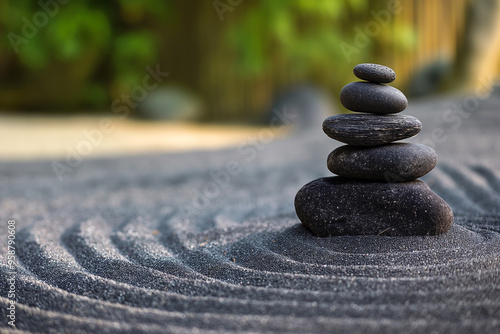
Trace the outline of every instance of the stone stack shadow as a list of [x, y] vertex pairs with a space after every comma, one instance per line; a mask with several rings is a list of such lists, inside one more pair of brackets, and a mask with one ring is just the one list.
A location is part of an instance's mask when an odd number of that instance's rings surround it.
[[300, 189], [295, 198], [295, 207], [297, 215], [303, 224], [318, 236], [355, 235], [387, 235], [391, 236], [428, 235], [444, 233], [450, 228], [453, 222], [453, 214], [449, 205], [418, 178], [430, 172], [437, 165], [437, 154], [432, 148], [421, 144], [393, 142], [409, 138], [420, 132], [422, 125], [418, 119], [412, 116], [396, 114], [406, 109], [408, 102], [404, 94], [397, 89], [385, 84], [394, 81], [396, 74], [391, 68], [376, 64], [359, 64], [354, 69], [354, 73], [359, 79], [366, 80], [348, 84], [341, 90], [340, 99], [343, 106], [357, 114], [342, 114], [326, 118], [323, 123], [323, 130], [329, 137], [347, 144], [336, 149], [329, 154], [327, 161], [328, 170], [339, 176], [322, 178], [312, 181]]

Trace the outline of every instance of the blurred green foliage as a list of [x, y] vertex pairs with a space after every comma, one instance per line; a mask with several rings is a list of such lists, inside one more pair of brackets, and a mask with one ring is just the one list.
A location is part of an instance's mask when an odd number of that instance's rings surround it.
[[[352, 81], [351, 70], [354, 64], [364, 61], [385, 61], [391, 56], [392, 48], [411, 49], [415, 40], [414, 32], [409, 25], [390, 26], [371, 38], [370, 43], [347, 59], [339, 45], [344, 42], [352, 45], [356, 36], [355, 26], [363, 28], [366, 23], [374, 20], [369, 11], [387, 9], [388, 1], [372, 2], [368, 0], [263, 0], [245, 1], [225, 12], [222, 22], [212, 1], [162, 0], [81, 0], [60, 4], [55, 0], [40, 0], [44, 4], [57, 3], [57, 12], [52, 16], [36, 1], [0, 0], [0, 30], [5, 37], [0, 44], [0, 108], [69, 109], [109, 109], [110, 101], [129, 91], [135, 85], [141, 85], [146, 66], [162, 64], [162, 68], [176, 70], [172, 76], [176, 82], [194, 91], [213, 110], [228, 108], [249, 112], [239, 101], [218, 105], [220, 98], [206, 88], [215, 81], [223, 89], [237, 80], [240, 84], [248, 80], [268, 80], [269, 74], [277, 75], [284, 71], [289, 80], [279, 84], [284, 85], [300, 81], [313, 81], [336, 89], [348, 81]], [[41, 10], [50, 16], [46, 25], [38, 27], [36, 35], [18, 44], [18, 54], [12, 44], [12, 33], [22, 37], [27, 19], [30, 23]], [[224, 62], [234, 73], [234, 77], [206, 78], [219, 75], [212, 70], [217, 61]], [[270, 99], [261, 93], [261, 99]]]
[[[173, 14], [167, 2], [160, 0], [124, 0], [104, 1], [86, 0], [70, 1], [66, 4], [55, 1], [0, 1], [0, 29], [5, 37], [0, 45], [2, 55], [0, 62], [10, 62], [17, 70], [15, 74], [34, 77], [48, 74], [45, 70], [50, 69], [51, 75], [65, 77], [61, 82], [68, 82], [73, 89], [81, 89], [81, 94], [70, 94], [77, 99], [72, 103], [62, 103], [64, 107], [86, 107], [105, 108], [109, 101], [109, 92], [125, 90], [143, 80], [145, 66], [156, 62], [158, 57], [159, 41], [158, 32], [150, 28], [148, 20], [166, 20]], [[66, 63], [79, 70], [69, 72], [57, 70], [58, 66], [64, 70]], [[49, 108], [57, 108], [57, 100], [47, 102]], [[40, 18], [36, 19], [36, 15], [45, 15], [48, 19], [45, 25]], [[9, 86], [12, 82], [5, 82], [6, 77], [2, 76], [2, 86]], [[26, 30], [31, 33], [30, 24], [36, 28], [35, 33], [26, 34]], [[67, 78], [68, 75], [74, 75], [74, 78]], [[83, 86], [79, 80], [85, 80]]]
[[333, 1], [316, 1], [300, 0], [296, 1], [280, 0], [273, 1], [261, 1], [258, 6], [246, 12], [242, 19], [229, 31], [232, 44], [241, 56], [237, 65], [242, 73], [255, 74], [264, 71], [266, 67], [271, 65], [268, 55], [277, 50], [283, 57], [287, 57], [295, 68], [302, 72], [315, 63], [323, 66], [334, 60], [343, 58], [339, 44], [349, 35], [340, 29], [336, 29], [343, 13], [351, 12], [356, 13], [366, 10], [369, 1], [363, 0]]
[[[231, 45], [237, 50], [240, 55], [237, 65], [242, 74], [254, 75], [263, 72], [271, 66], [273, 60], [269, 55], [277, 52], [280, 58], [287, 59], [300, 74], [305, 75], [313, 68], [323, 71], [327, 69], [345, 69], [346, 57], [340, 46], [343, 42], [355, 47], [355, 41], [356, 33], [353, 28], [360, 27], [362, 31], [366, 22], [377, 21], [369, 15], [371, 10], [387, 10], [389, 2], [383, 1], [375, 5], [368, 0], [348, 0], [340, 1], [318, 0], [314, 1], [304, 0], [281, 0], [267, 1], [259, 1], [257, 6], [246, 12], [240, 21], [235, 24], [228, 32], [230, 36]], [[380, 49], [385, 48], [391, 50], [396, 44], [409, 51], [417, 39], [410, 25], [401, 25], [392, 29], [381, 29], [379, 34], [368, 38], [374, 40], [357, 53], [353, 53], [347, 63], [354, 64], [366, 60], [381, 59], [384, 55]], [[338, 80], [334, 75], [330, 75], [334, 80]], [[352, 69], [347, 65], [348, 71]]]

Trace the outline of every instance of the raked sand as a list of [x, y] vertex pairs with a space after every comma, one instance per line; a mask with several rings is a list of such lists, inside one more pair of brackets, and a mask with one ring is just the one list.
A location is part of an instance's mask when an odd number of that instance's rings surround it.
[[438, 167], [422, 179], [450, 204], [455, 214], [455, 224], [445, 235], [426, 237], [349, 236], [326, 238], [315, 237], [301, 225], [294, 212], [293, 199], [299, 187], [316, 178], [330, 175], [326, 167], [326, 155], [339, 144], [322, 134], [321, 126], [284, 138], [218, 150], [91, 159], [86, 159], [58, 181], [49, 159], [33, 162], [4, 163], [0, 166], [3, 249], [6, 249], [7, 219], [15, 219], [17, 268], [10, 275], [5, 252], [0, 252], [1, 290], [1, 326], [7, 327], [6, 308], [9, 304], [7, 277], [15, 277], [16, 308], [15, 312], [17, 329], [33, 333], [216, 333], [245, 332], [288, 333], [363, 332], [368, 333], [499, 332], [500, 322], [500, 94], [480, 102], [478, 109], [450, 109], [453, 104], [464, 104], [465, 97], [412, 101], [405, 112], [422, 120], [423, 131], [411, 141], [434, 145], [439, 157]]

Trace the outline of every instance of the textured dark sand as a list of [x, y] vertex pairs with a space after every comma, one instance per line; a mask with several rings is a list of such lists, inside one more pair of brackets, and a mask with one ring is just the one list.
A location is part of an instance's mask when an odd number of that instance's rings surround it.
[[[315, 178], [330, 175], [326, 167], [326, 156], [338, 143], [324, 136], [320, 122], [313, 131], [300, 132], [296, 136], [264, 145], [253, 160], [249, 147], [219, 151], [150, 156], [105, 160], [87, 160], [61, 183], [56, 178], [48, 162], [0, 165], [1, 188], [2, 238], [5, 249], [6, 220], [13, 217], [17, 222], [17, 328], [29, 332], [57, 333], [272, 332], [381, 332], [499, 332], [500, 325], [500, 98], [500, 94], [481, 102], [479, 109], [447, 122], [441, 117], [452, 103], [462, 103], [463, 97], [412, 102], [404, 114], [417, 116], [423, 123], [423, 132], [410, 141], [426, 142], [436, 128], [442, 128], [448, 139], [435, 147], [439, 157], [438, 167], [422, 179], [452, 206], [456, 218], [453, 228], [445, 235], [428, 237], [395, 237], [373, 236], [317, 238], [302, 226], [294, 214], [293, 199], [299, 188]], [[222, 171], [230, 160], [238, 161], [244, 170], [199, 209], [192, 209], [194, 194], [211, 181], [210, 172]], [[6, 323], [7, 272], [5, 251], [0, 252], [1, 290], [0, 332], [11, 333]]]

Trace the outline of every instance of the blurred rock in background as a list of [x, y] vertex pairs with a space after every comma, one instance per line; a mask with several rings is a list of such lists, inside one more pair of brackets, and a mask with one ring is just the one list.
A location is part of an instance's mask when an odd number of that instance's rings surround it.
[[157, 120], [162, 121], [166, 120], [189, 121], [194, 121], [199, 120], [202, 114], [202, 106], [200, 101], [192, 94], [178, 87], [169, 86], [171, 87], [161, 87], [156, 89], [148, 94], [143, 101], [139, 102], [134, 114], [139, 118], [151, 120]]
[[440, 90], [445, 80], [450, 74], [452, 67], [451, 59], [440, 58], [422, 67], [414, 73], [413, 77], [410, 79], [407, 90], [409, 96], [414, 97], [423, 96], [436, 93]]
[[287, 90], [284, 94], [278, 95], [276, 100], [271, 110], [267, 114], [263, 124], [273, 126], [293, 126], [295, 130], [302, 131], [312, 129], [316, 131], [321, 128], [322, 122], [326, 116], [333, 114], [334, 109], [328, 94], [313, 85], [307, 84], [302, 84]]

